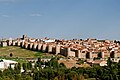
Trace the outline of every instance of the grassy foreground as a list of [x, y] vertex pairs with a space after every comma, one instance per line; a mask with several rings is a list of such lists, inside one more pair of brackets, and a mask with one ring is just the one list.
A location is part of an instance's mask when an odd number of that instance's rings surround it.
[[[10, 53], [14, 54], [12, 56], [12, 58], [17, 58], [15, 57], [22, 58], [34, 58], [42, 55], [43, 54], [41, 52], [33, 51], [25, 49], [15, 46], [9, 46], [5, 47], [0, 47], [0, 57], [10, 57]], [[41, 54], [41, 55], [36, 56], [36, 54]]]

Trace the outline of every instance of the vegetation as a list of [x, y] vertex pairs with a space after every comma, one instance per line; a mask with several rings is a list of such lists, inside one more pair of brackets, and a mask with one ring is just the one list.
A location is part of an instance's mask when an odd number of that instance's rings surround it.
[[9, 46], [5, 47], [0, 47], [0, 56], [3, 57], [8, 57], [17, 58], [15, 57], [24, 58], [32, 58], [36, 57], [35, 54], [39, 52], [35, 51], [33, 51], [25, 49], [15, 46]]
[[78, 65], [83, 64], [84, 64], [85, 61], [84, 60], [80, 60], [75, 64], [80, 64]]
[[37, 52], [34, 56], [38, 57], [42, 56], [42, 53], [41, 52]]
[[[120, 78], [120, 62], [118, 63], [113, 63], [110, 59], [110, 57], [107, 62], [108, 62], [108, 66], [103, 67], [97, 66], [99, 65], [94, 65], [94, 66], [86, 68], [81, 67], [77, 68], [74, 67], [70, 69], [67, 69], [63, 63], [58, 64], [57, 59], [56, 57], [55, 57], [51, 59], [51, 61], [46, 62], [42, 62], [40, 58], [37, 59], [39, 60], [35, 63], [34, 67], [33, 67], [31, 62], [25, 63], [24, 63], [21, 65], [19, 63], [15, 66], [14, 71], [10, 66], [9, 68], [4, 70], [3, 73], [1, 70], [0, 73], [0, 80], [119, 80]], [[20, 73], [21, 66], [22, 66], [24, 70], [24, 72]], [[43, 66], [44, 64], [44, 68]]]
[[51, 58], [54, 56], [49, 54], [49, 57], [48, 55], [44, 55], [46, 54], [39, 51], [33, 51], [25, 49], [15, 46], [8, 46], [6, 47], [0, 47], [0, 58], [8, 59], [13, 60], [20, 62], [21, 62], [25, 61], [26, 58], [40, 58], [38, 57], [45, 58]]
[[[58, 61], [59, 58], [55, 57], [42, 55], [42, 53], [41, 52], [37, 52], [28, 50], [22, 49], [18, 47], [12, 46], [8, 46], [10, 47], [1, 47], [0, 50], [0, 54], [1, 58], [4, 58], [12, 60], [18, 61], [19, 63], [15, 65], [14, 69], [11, 68], [11, 65], [9, 68], [2, 71], [0, 71], [0, 80], [86, 80], [119, 80], [120, 78], [120, 62], [116, 63], [113, 63], [110, 59], [110, 58], [108, 59], [107, 64], [108, 66], [101, 67], [97, 65], [93, 65], [92, 67], [88, 67], [84, 68], [85, 67], [78, 67], [80, 68], [73, 67], [70, 69], [66, 68], [66, 66], [62, 63], [59, 64]], [[27, 62], [25, 58], [30, 58], [39, 57], [37, 61], [38, 62], [31, 63], [33, 62]], [[45, 57], [46, 58], [52, 58], [51, 60], [47, 62], [44, 62], [40, 59]], [[77, 64], [84, 64], [84, 61], [80, 60]], [[21, 70], [23, 67], [24, 72], [21, 72]], [[101, 51], [99, 54], [99, 57], [101, 57]], [[33, 64], [35, 65], [32, 65]]]
[[50, 56], [44, 55], [45, 54], [39, 51], [33, 51], [25, 49], [15, 46], [8, 46], [6, 47], [0, 47], [0, 58], [3, 59], [13, 60], [18, 62], [21, 63], [27, 62], [26, 59], [27, 58], [40, 58], [38, 57], [45, 58], [51, 58], [54, 56], [52, 55], [48, 55]]

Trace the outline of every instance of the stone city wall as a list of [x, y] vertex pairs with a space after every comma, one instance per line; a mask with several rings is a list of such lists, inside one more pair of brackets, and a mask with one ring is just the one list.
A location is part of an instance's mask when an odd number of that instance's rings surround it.
[[[39, 51], [51, 53], [56, 54], [56, 55], [59, 54], [63, 55], [67, 57], [76, 57], [84, 59], [86, 59], [86, 54], [88, 53], [83, 53], [79, 50], [76, 50], [74, 51], [70, 49], [72, 48], [68, 47], [62, 47], [58, 44], [54, 45], [45, 43], [32, 42], [22, 41], [12, 41], [12, 43], [11, 43], [6, 42], [6, 43], [4, 42], [4, 45], [7, 45], [5, 44], [7, 43], [8, 46], [18, 46], [26, 49]], [[92, 53], [89, 53], [89, 57], [90, 59], [93, 58]], [[104, 55], [101, 56], [104, 58]]]

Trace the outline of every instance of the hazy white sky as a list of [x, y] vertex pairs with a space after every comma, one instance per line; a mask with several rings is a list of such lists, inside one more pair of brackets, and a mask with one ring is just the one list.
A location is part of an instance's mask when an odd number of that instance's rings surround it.
[[83, 38], [85, 39], [91, 37], [89, 38], [108, 39], [115, 39], [120, 40], [120, 0], [0, 0], [0, 38], [3, 37], [7, 37], [5, 38], [12, 37], [19, 37], [23, 34], [26, 34], [31, 37], [37, 37], [35, 38], [41, 37], [60, 38], [65, 38], [69, 39], [76, 38]]

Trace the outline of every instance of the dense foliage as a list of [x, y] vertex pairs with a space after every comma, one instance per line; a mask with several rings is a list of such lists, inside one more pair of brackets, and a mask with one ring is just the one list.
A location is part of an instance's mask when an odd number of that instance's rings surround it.
[[[22, 64], [22, 66], [19, 62], [15, 67], [14, 70], [10, 67], [9, 68], [4, 70], [5, 71], [0, 71], [0, 80], [82, 80], [87, 79], [85, 80], [89, 79], [100, 80], [119, 80], [120, 78], [120, 62], [118, 63], [113, 63], [110, 59], [110, 57], [107, 62], [108, 62], [108, 66], [104, 67], [101, 67], [97, 65], [93, 65], [92, 67], [86, 68], [77, 68], [73, 67], [72, 69], [67, 69], [63, 63], [59, 64], [58, 65], [57, 58], [52, 58], [51, 61], [47, 62], [42, 62], [40, 58], [39, 58], [37, 62], [35, 63], [34, 67], [32, 67], [32, 63], [31, 62], [25, 63]], [[24, 70], [25, 71], [21, 73], [20, 70], [22, 67]]]

